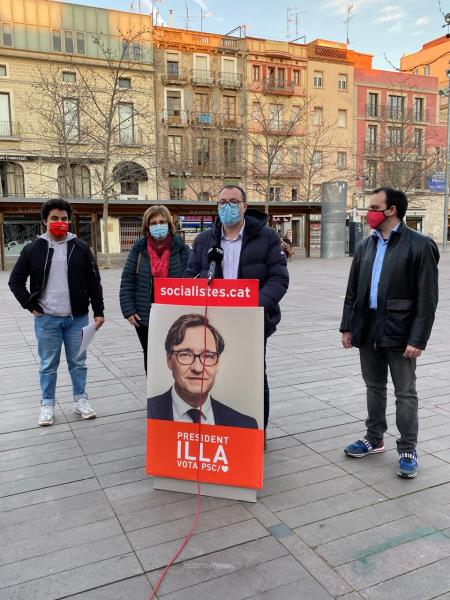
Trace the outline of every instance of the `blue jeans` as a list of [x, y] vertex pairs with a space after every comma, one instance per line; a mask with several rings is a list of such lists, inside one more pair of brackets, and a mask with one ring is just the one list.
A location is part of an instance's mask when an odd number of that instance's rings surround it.
[[41, 405], [55, 406], [57, 371], [60, 361], [62, 342], [64, 344], [68, 368], [72, 383], [74, 400], [76, 401], [85, 395], [87, 373], [86, 360], [86, 351], [78, 357], [81, 341], [82, 328], [88, 325], [89, 321], [88, 314], [77, 317], [58, 317], [44, 314], [40, 317], [35, 317], [35, 332], [38, 344], [38, 352], [40, 360], [40, 373]]

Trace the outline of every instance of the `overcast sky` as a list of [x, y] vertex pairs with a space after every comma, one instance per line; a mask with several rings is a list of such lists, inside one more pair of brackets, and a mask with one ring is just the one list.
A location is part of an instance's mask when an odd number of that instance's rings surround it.
[[[350, 48], [374, 55], [374, 67], [384, 69], [391, 69], [383, 54], [397, 67], [402, 54], [420, 49], [423, 43], [440, 36], [447, 31], [441, 27], [444, 20], [439, 8], [439, 0], [317, 0], [313, 2], [305, 0], [186, 0], [155, 0], [154, 6], [159, 10], [162, 20], [168, 24], [169, 9], [173, 10], [175, 27], [185, 27], [186, 3], [189, 10], [191, 29], [200, 29], [200, 14], [203, 9], [203, 30], [224, 34], [240, 25], [246, 25], [248, 35], [284, 40], [287, 40], [287, 9], [291, 8], [290, 39], [294, 39], [296, 27], [294, 13], [297, 12], [298, 36], [306, 35], [307, 41], [319, 38], [345, 42], [347, 34], [346, 22], [348, 5], [353, 5], [349, 27]], [[133, 2], [135, 10], [151, 14], [151, 0], [72, 0], [76, 3], [129, 11]], [[450, 12], [450, 0], [441, 0], [443, 12]]]

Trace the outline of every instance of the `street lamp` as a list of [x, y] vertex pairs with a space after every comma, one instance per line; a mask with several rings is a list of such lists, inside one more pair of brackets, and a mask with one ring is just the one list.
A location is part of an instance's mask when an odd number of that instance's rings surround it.
[[[445, 252], [447, 248], [448, 228], [449, 191], [449, 170], [450, 148], [450, 84], [445, 90], [439, 90], [440, 97], [447, 97], [447, 134], [446, 147], [445, 170], [445, 184], [444, 207], [443, 241], [443, 252]], [[450, 69], [446, 69], [446, 73], [448, 78], [450, 79]]]

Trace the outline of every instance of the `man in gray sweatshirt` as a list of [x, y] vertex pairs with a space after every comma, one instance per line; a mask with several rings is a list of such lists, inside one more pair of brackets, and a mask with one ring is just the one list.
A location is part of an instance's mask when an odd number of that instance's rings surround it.
[[[41, 409], [39, 420], [39, 426], [53, 425], [57, 375], [62, 345], [64, 343], [67, 363], [72, 383], [75, 413], [86, 419], [94, 418], [96, 414], [89, 402], [86, 390], [87, 369], [86, 364], [86, 352], [79, 354], [83, 327], [89, 324], [88, 304], [92, 304], [97, 330], [104, 322], [103, 294], [98, 268], [88, 245], [69, 232], [71, 205], [63, 199], [51, 199], [42, 206], [42, 218], [47, 232], [24, 248], [10, 276], [9, 285], [20, 304], [34, 315], [36, 335], [40, 360]], [[26, 285], [29, 277], [30, 281], [29, 291]]]

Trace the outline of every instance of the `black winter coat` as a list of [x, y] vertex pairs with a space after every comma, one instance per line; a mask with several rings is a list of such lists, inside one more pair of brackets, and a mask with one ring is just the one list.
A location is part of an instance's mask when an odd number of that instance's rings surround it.
[[[147, 237], [140, 237], [130, 251], [122, 273], [120, 292], [120, 304], [123, 316], [126, 318], [137, 313], [141, 319], [140, 324], [148, 328], [150, 310], [152, 299], [152, 289], [153, 277], [151, 272], [149, 256], [147, 250]], [[179, 235], [175, 235], [172, 240], [169, 267], [169, 277], [182, 277], [185, 269], [190, 250]]]
[[[380, 347], [391, 347], [404, 349], [408, 344], [425, 350], [431, 332], [438, 301], [438, 273], [439, 251], [434, 241], [401, 223], [397, 231], [392, 232], [384, 259], [378, 288], [377, 319], [375, 338], [376, 345]], [[340, 332], [352, 332], [352, 345], [358, 347], [362, 344], [369, 305], [372, 270], [377, 248], [378, 237], [374, 234], [367, 237], [357, 246], [351, 268], [345, 300]]]
[[[259, 279], [259, 305], [265, 308], [265, 336], [267, 337], [274, 333], [281, 318], [279, 303], [288, 289], [289, 279], [286, 257], [281, 248], [280, 238], [276, 231], [266, 225], [267, 215], [255, 209], [247, 209], [238, 272], [238, 279]], [[207, 255], [209, 249], [215, 245], [220, 245], [222, 225], [218, 217], [212, 228], [199, 234], [193, 243], [193, 251], [190, 257], [185, 277], [207, 277], [209, 266]], [[223, 273], [220, 265], [216, 274], [218, 278], [223, 278]]]
[[[104, 315], [103, 295], [99, 271], [94, 257], [88, 245], [83, 241], [75, 238], [67, 241], [68, 281], [72, 313], [73, 317], [85, 315], [88, 311], [91, 302], [95, 317]], [[31, 312], [35, 310], [42, 312], [38, 299], [45, 286], [49, 273], [54, 250], [49, 245], [46, 239], [40, 238], [24, 247], [14, 267], [9, 280], [9, 286], [15, 297], [23, 307]], [[29, 292], [26, 286], [28, 277], [30, 277], [30, 287]]]

